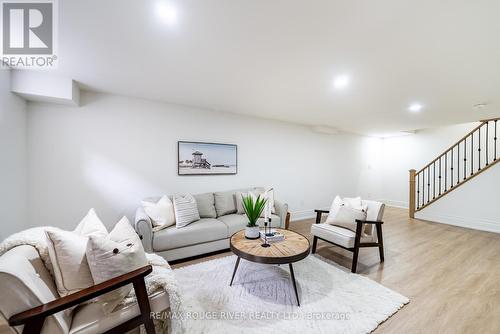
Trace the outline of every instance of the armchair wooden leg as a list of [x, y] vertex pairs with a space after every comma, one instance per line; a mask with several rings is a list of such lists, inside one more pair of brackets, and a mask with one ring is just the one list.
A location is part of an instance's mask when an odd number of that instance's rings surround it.
[[361, 236], [363, 227], [363, 225], [361, 221], [357, 221], [357, 226], [355, 236], [353, 259], [351, 271], [352, 273], [356, 273], [358, 257], [360, 245]]
[[377, 226], [377, 235], [379, 251], [380, 261], [383, 262], [384, 262], [384, 256], [383, 239], [382, 230], [382, 226], [383, 225], [379, 224]]
[[314, 254], [316, 253], [316, 250], [318, 238], [315, 235], [313, 238], [313, 242], [312, 249], [311, 253]]
[[354, 273], [356, 273], [357, 265], [359, 250], [359, 246], [355, 246], [353, 256], [351, 272]]
[[141, 313], [142, 320], [147, 334], [155, 334], [155, 330], [153, 321], [150, 314], [151, 314], [149, 299], [146, 288], [145, 283], [143, 278], [140, 279], [133, 282], [134, 287], [138, 303]]

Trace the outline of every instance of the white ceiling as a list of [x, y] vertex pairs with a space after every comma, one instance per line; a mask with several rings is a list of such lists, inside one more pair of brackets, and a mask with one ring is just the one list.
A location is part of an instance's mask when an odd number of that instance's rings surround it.
[[[329, 0], [188, 0], [168, 1], [178, 12], [177, 24], [169, 25], [161, 21], [155, 12], [157, 1], [120, 0], [59, 1], [59, 74], [74, 78], [86, 89], [176, 103], [309, 125], [330, 126], [349, 131], [369, 134], [416, 129], [475, 120], [500, 115], [500, 2], [483, 0], [440, 1], [432, 0], [353, 1]], [[338, 92], [332, 88], [333, 77], [347, 73], [351, 79], [350, 86]], [[421, 102], [426, 107], [419, 113], [408, 113], [407, 108], [411, 102]], [[487, 101], [488, 107], [474, 111], [472, 105]]]

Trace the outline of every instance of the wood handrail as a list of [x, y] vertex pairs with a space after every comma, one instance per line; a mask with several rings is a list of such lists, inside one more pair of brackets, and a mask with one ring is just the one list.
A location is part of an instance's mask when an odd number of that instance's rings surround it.
[[481, 124], [476, 127], [464, 136], [461, 139], [451, 146], [445, 151], [436, 158], [419, 170], [416, 174], [420, 174], [422, 172], [427, 168], [444, 156], [462, 142], [477, 131], [480, 128], [486, 124], [487, 122], [496, 120], [500, 120], [500, 118], [496, 118], [498, 119], [494, 119], [486, 121], [481, 121]]

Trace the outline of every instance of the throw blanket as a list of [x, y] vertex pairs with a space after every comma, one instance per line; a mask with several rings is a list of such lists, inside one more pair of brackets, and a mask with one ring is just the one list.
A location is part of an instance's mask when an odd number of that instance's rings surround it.
[[[174, 273], [166, 260], [159, 256], [154, 254], [146, 254], [149, 263], [153, 269], [152, 273], [145, 278], [146, 287], [149, 294], [162, 289], [168, 292], [171, 312], [174, 313], [180, 312], [181, 306], [180, 289], [174, 276]], [[24, 245], [28, 245], [36, 248], [41, 258], [49, 272], [53, 275], [53, 268], [48, 251], [45, 231], [50, 230], [59, 230], [54, 227], [36, 227], [12, 235], [3, 241], [0, 245], [0, 256], [16, 246]], [[176, 319], [173, 316], [170, 322], [168, 319], [156, 319], [154, 320], [157, 333], [184, 333], [184, 325], [181, 319]], [[133, 288], [130, 293], [122, 302], [118, 307], [128, 305], [136, 302], [135, 290]], [[141, 326], [141, 333], [145, 332], [143, 326]]]

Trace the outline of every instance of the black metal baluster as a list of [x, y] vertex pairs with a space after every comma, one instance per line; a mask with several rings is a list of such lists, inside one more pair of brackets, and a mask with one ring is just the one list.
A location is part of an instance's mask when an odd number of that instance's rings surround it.
[[428, 166], [427, 170], [428, 168], [427, 176], [428, 174], [428, 196], [427, 203], [429, 203], [430, 199], [430, 166]]
[[[450, 160], [451, 164], [451, 168], [450, 177], [451, 175], [450, 189], [453, 188], [453, 146], [451, 149], [451, 158]], [[460, 156], [460, 145], [458, 145], [458, 153]]]
[[466, 137], [464, 140], [464, 170], [463, 175], [464, 173], [464, 178], [463, 178], [465, 181], [466, 177], [466, 164], [467, 160], [466, 155], [467, 154], [466, 147]]
[[478, 132], [478, 171], [482, 170], [481, 169], [481, 127], [479, 127]]
[[453, 188], [454, 185], [453, 180], [453, 172], [454, 168], [453, 166], [454, 162], [453, 157], [453, 152], [454, 148], [452, 148], [451, 151], [451, 161], [450, 159], [451, 167], [450, 177], [451, 176], [450, 188]]
[[445, 187], [444, 192], [448, 191], [447, 190], [447, 164], [448, 156], [448, 152], [446, 152], [445, 157], [445, 166], [444, 170], [445, 174], [444, 177], [445, 175], [445, 184], [444, 182]]
[[457, 148], [458, 152], [457, 157], [457, 184], [461, 183], [460, 182], [460, 143], [458, 143]]
[[487, 121], [486, 124], [486, 137], [485, 141], [486, 145], [486, 166], [490, 165], [489, 164], [489, 121]]
[[496, 119], [494, 125], [495, 125], [494, 129], [495, 127], [494, 142], [494, 161], [496, 161], [497, 157], [497, 121]]
[[436, 191], [435, 193], [436, 181], [436, 164], [437, 163], [433, 162], [433, 199], [435, 199], [435, 195]]
[[443, 157], [439, 157], [439, 192], [438, 196], [442, 195], [441, 194], [441, 158]]
[[424, 186], [425, 182], [425, 170], [422, 170], [422, 206], [426, 205], [425, 204], [425, 184]]
[[471, 169], [470, 174], [472, 177], [473, 173], [473, 158], [474, 154], [473, 145], [473, 132], [471, 135]]
[[425, 170], [422, 170], [422, 179], [423, 177], [422, 182], [422, 206], [425, 205]]
[[424, 185], [425, 181], [425, 173], [423, 170], [420, 172], [422, 175], [422, 207], [425, 203], [424, 199], [425, 193], [425, 189]]

